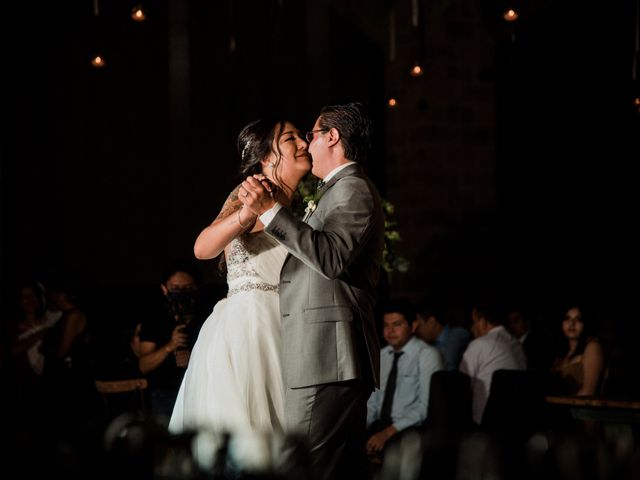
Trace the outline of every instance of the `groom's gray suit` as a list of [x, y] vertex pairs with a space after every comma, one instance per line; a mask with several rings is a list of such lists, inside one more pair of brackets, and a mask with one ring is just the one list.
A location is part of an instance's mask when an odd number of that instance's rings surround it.
[[304, 429], [311, 446], [313, 463], [323, 470], [323, 477], [332, 478], [344, 471], [345, 457], [356, 455], [356, 450], [363, 449], [367, 397], [378, 383], [379, 367], [379, 344], [374, 315], [374, 310], [384, 239], [384, 222], [379, 193], [358, 164], [352, 164], [341, 170], [324, 185], [316, 210], [304, 222], [299, 220], [287, 209], [281, 208], [265, 229], [289, 251], [281, 272], [280, 287], [280, 303], [283, 329], [282, 366], [286, 388], [286, 413], [288, 426], [293, 429]]

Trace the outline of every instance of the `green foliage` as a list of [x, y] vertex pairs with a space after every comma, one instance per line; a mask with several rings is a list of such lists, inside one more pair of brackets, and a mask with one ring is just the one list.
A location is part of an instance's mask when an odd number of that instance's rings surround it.
[[395, 208], [393, 204], [386, 199], [382, 199], [382, 205], [385, 218], [385, 234], [383, 256], [382, 266], [388, 273], [390, 279], [392, 273], [396, 271], [400, 272], [404, 272], [408, 271], [409, 263], [405, 258], [398, 253], [396, 244], [401, 241], [400, 233], [396, 229], [397, 223], [393, 218]]
[[310, 201], [313, 201], [316, 205], [319, 198], [319, 196], [316, 191], [316, 187], [319, 179], [310, 173], [308, 173], [299, 184], [293, 199], [292, 206], [294, 212], [298, 218], [303, 218], [305, 214], [305, 211]]

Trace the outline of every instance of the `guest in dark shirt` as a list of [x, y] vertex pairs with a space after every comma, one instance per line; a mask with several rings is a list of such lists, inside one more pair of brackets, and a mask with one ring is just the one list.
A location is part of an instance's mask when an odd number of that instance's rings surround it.
[[190, 262], [181, 260], [171, 265], [162, 277], [161, 290], [163, 295], [159, 306], [142, 319], [139, 337], [139, 367], [141, 372], [148, 377], [151, 394], [151, 411], [162, 422], [168, 423], [182, 379], [188, 364], [191, 349], [197, 337], [200, 328], [207, 313], [198, 294], [202, 284], [197, 268]]
[[533, 370], [548, 370], [553, 362], [553, 355], [546, 337], [536, 328], [532, 326], [531, 318], [532, 314], [525, 307], [513, 306], [508, 309], [506, 319], [506, 327], [509, 332], [515, 338], [522, 344], [527, 360], [528, 369]]
[[60, 279], [54, 281], [49, 291], [49, 301], [55, 309], [62, 312], [62, 316], [54, 326], [46, 331], [43, 341], [42, 350], [44, 357], [43, 381], [45, 392], [43, 396], [47, 398], [47, 408], [51, 409], [47, 416], [56, 426], [72, 427], [80, 426], [91, 412], [95, 398], [95, 391], [93, 383], [93, 360], [90, 347], [91, 337], [90, 317], [87, 312], [84, 291], [78, 279]]

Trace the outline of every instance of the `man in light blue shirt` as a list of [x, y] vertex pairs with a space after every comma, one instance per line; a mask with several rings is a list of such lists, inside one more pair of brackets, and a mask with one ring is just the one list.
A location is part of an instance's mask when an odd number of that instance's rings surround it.
[[369, 438], [367, 442], [367, 453], [374, 454], [381, 452], [389, 440], [397, 434], [410, 427], [420, 426], [426, 418], [428, 405], [431, 374], [444, 368], [442, 357], [438, 350], [412, 335], [412, 323], [415, 316], [415, 310], [409, 301], [393, 299], [385, 305], [383, 321], [383, 335], [388, 345], [381, 350], [381, 388], [373, 392], [368, 401], [367, 408], [367, 423]]
[[415, 335], [425, 342], [437, 348], [443, 356], [446, 370], [457, 370], [461, 361], [463, 354], [471, 340], [471, 334], [468, 329], [462, 327], [449, 325], [442, 313], [437, 308], [423, 305], [419, 307], [416, 318], [413, 324]]

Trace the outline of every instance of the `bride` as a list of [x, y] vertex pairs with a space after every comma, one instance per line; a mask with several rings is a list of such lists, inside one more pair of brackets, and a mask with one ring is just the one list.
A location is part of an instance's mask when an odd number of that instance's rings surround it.
[[[209, 429], [221, 431], [256, 430], [264, 432], [282, 431], [284, 419], [284, 389], [280, 364], [281, 326], [278, 293], [280, 271], [287, 252], [280, 244], [263, 232], [263, 225], [238, 198], [239, 185], [229, 196], [215, 220], [199, 234], [193, 249], [198, 259], [213, 259], [223, 252], [227, 268], [228, 296], [218, 302], [201, 329], [180, 388], [169, 424], [169, 429], [173, 434], [189, 430]], [[271, 192], [282, 205], [289, 205], [299, 182], [312, 167], [307, 144], [293, 124], [287, 121], [273, 121], [257, 120], [249, 124], [240, 132], [237, 145], [241, 158], [241, 172], [243, 176], [256, 175], [271, 182]]]

